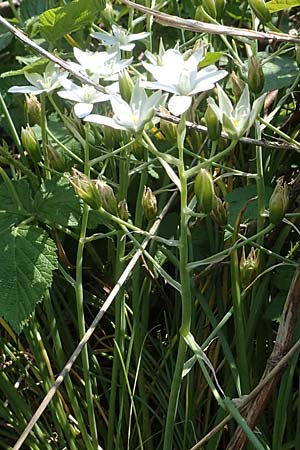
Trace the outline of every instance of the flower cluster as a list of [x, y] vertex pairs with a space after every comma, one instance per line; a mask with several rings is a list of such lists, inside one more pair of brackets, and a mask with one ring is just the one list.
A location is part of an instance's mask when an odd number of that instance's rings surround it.
[[[145, 51], [146, 60], [141, 63], [146, 72], [139, 75], [135, 69], [133, 73], [138, 74], [135, 84], [127, 72], [133, 61], [133, 57], [122, 59], [122, 52], [128, 52], [134, 50], [136, 40], [147, 39], [150, 34], [145, 32], [133, 34], [113, 24], [111, 34], [103, 31], [91, 33], [91, 36], [101, 42], [106, 51], [92, 51], [74, 48], [74, 61], [69, 62], [72, 71], [83, 74], [101, 87], [98, 91], [93, 85], [84, 84], [80, 85], [75, 83], [68, 78], [68, 73], [62, 71], [52, 62], [48, 64], [43, 74], [35, 73], [25, 73], [26, 80], [31, 84], [27, 86], [14, 86], [8, 91], [15, 93], [29, 93], [33, 94], [50, 93], [55, 90], [61, 88], [57, 93], [62, 98], [74, 103], [74, 112], [77, 117], [93, 123], [135, 133], [140, 133], [155, 114], [155, 109], [165, 104], [167, 96], [171, 94], [168, 103], [168, 108], [171, 113], [178, 116], [184, 113], [190, 108], [194, 96], [205, 91], [209, 91], [215, 87], [216, 83], [226, 77], [227, 71], [218, 69], [215, 65], [204, 66], [204, 48], [198, 48], [181, 54], [178, 44], [173, 48], [165, 50], [162, 41], [160, 45], [158, 55]], [[248, 87], [245, 88], [235, 109], [221, 87], [217, 84], [218, 106], [213, 98], [208, 98], [208, 103], [213, 113], [232, 139], [238, 138], [252, 125], [262, 105], [263, 96], [256, 100], [251, 109]], [[109, 101], [114, 115], [100, 114], [94, 110], [96, 104]], [[147, 96], [146, 89], [157, 91], [151, 95]], [[144, 80], [147, 73], [151, 76], [152, 80]], [[124, 94], [124, 84], [127, 85], [126, 92]], [[201, 62], [204, 67], [198, 68]]]

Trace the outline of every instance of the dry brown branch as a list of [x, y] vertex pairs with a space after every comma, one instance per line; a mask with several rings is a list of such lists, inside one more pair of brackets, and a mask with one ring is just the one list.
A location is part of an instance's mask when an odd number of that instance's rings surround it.
[[[264, 372], [261, 379], [262, 381], [285, 355], [290, 350], [294, 334], [295, 327], [298, 317], [298, 312], [300, 296], [300, 269], [298, 268], [295, 273], [292, 281], [281, 318], [273, 350], [269, 358]], [[250, 428], [254, 429], [255, 426], [278, 382], [281, 376], [283, 367], [264, 387], [257, 396], [248, 406], [244, 416]], [[241, 450], [246, 446], [247, 438], [239, 427], [225, 450]]]
[[211, 34], [235, 36], [251, 39], [273, 41], [281, 42], [300, 43], [300, 38], [284, 33], [255, 31], [246, 29], [202, 22], [191, 19], [184, 19], [177, 16], [166, 14], [153, 9], [148, 8], [139, 4], [136, 4], [129, 0], [121, 0], [122, 3], [143, 13], [148, 14], [153, 16], [154, 20], [164, 25], [177, 28], [184, 29], [200, 33], [201, 32]]

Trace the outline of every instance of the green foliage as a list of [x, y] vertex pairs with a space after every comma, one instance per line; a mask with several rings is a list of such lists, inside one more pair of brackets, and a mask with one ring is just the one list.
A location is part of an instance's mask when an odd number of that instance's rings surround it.
[[40, 30], [47, 40], [54, 43], [56, 40], [60, 39], [65, 35], [81, 29], [83, 27], [91, 24], [99, 12], [99, 6], [103, 5], [96, 0], [75, 0], [65, 6], [47, 10], [41, 15], [39, 20]]
[[33, 0], [25, 0], [21, 2], [20, 7], [20, 15], [22, 20], [25, 21], [41, 14], [45, 11], [47, 10], [48, 6], [47, 7], [48, 3], [47, 0], [41, 0], [37, 1]]
[[300, 1], [298, 0], [271, 0], [266, 3], [267, 8], [268, 8], [271, 13], [278, 12], [283, 10], [292, 8], [298, 6], [300, 6]]

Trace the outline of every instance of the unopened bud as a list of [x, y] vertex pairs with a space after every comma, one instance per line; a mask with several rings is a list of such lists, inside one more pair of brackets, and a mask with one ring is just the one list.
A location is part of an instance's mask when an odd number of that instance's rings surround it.
[[224, 11], [226, 2], [225, 0], [215, 0], [215, 6], [217, 14], [217, 20], [219, 20], [223, 18]]
[[77, 195], [86, 203], [92, 208], [98, 210], [101, 205], [101, 199], [99, 191], [94, 181], [90, 179], [84, 174], [77, 170], [73, 168], [72, 171], [72, 176], [70, 177], [70, 181]]
[[202, 6], [205, 12], [214, 19], [218, 18], [217, 17], [217, 14], [215, 0], [204, 0], [202, 4]]
[[284, 216], [285, 213], [288, 207], [289, 199], [288, 187], [286, 183], [283, 183], [281, 179], [277, 184], [270, 198], [269, 203], [269, 212], [270, 222], [275, 225], [279, 224]]
[[101, 180], [97, 180], [96, 179], [95, 184], [99, 192], [101, 201], [101, 206], [108, 212], [112, 214], [117, 215], [118, 213], [117, 201], [112, 188], [105, 182]]
[[214, 111], [213, 110], [210, 105], [208, 105], [205, 113], [204, 117], [206, 124], [209, 138], [213, 141], [214, 141], [218, 140], [221, 134], [221, 126], [219, 121]]
[[235, 97], [236, 101], [238, 101], [244, 89], [245, 84], [244, 83], [234, 71], [233, 71], [230, 76], [232, 84], [232, 90]]
[[252, 247], [247, 257], [245, 255], [245, 248], [243, 247], [242, 253], [240, 261], [240, 279], [241, 285], [243, 289], [247, 287], [254, 279], [256, 277], [259, 264], [259, 259], [257, 254], [257, 250]]
[[211, 212], [214, 207], [215, 200], [214, 185], [212, 177], [210, 173], [205, 169], [201, 168], [195, 179], [194, 190], [198, 204], [198, 208], [201, 213], [208, 214]]
[[251, 91], [255, 94], [259, 94], [262, 90], [264, 86], [264, 74], [262, 69], [262, 65], [258, 58], [254, 57], [256, 56], [251, 56], [248, 61], [248, 84]]
[[27, 124], [26, 128], [21, 127], [21, 141], [24, 148], [28, 153], [33, 161], [37, 163], [41, 161], [41, 156], [40, 145], [38, 140], [32, 128], [28, 125]]
[[219, 197], [215, 196], [214, 206], [210, 214], [213, 220], [221, 227], [223, 227], [227, 225], [228, 219], [227, 212], [226, 203], [222, 201]]
[[119, 90], [122, 98], [128, 103], [130, 102], [131, 97], [134, 85], [132, 80], [127, 70], [125, 68], [123, 71], [119, 73], [119, 78], [118, 76], [119, 84]]
[[263, 25], [271, 21], [271, 15], [264, 1], [265, 0], [248, 0], [249, 5], [256, 16], [260, 21]]
[[164, 135], [167, 141], [172, 144], [176, 144], [177, 142], [177, 125], [169, 121], [162, 119], [160, 119], [160, 129]]
[[36, 124], [40, 124], [41, 120], [41, 105], [39, 101], [35, 95], [29, 94], [28, 96], [26, 93], [25, 98], [25, 111], [28, 123], [32, 126]]
[[126, 200], [124, 199], [120, 201], [118, 205], [119, 215], [119, 216], [122, 220], [127, 221], [129, 217], [128, 205]]
[[155, 196], [150, 188], [145, 186], [144, 189], [142, 200], [142, 205], [146, 219], [151, 220], [155, 218], [157, 214], [157, 203], [156, 196]]
[[52, 169], [62, 172], [67, 169], [66, 168], [66, 161], [64, 157], [62, 151], [61, 153], [56, 150], [51, 144], [47, 144], [46, 149], [49, 165]]

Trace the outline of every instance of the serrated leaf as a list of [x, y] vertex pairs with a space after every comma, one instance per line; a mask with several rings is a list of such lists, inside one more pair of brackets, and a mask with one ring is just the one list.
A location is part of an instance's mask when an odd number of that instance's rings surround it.
[[[228, 216], [228, 222], [232, 225], [234, 225], [236, 219], [242, 208], [246, 202], [257, 195], [257, 190], [256, 185], [249, 185], [234, 189], [232, 192], [226, 195], [225, 200], [229, 203]], [[249, 203], [247, 208], [243, 217], [243, 223], [253, 220], [257, 218], [257, 200], [254, 200]], [[265, 204], [268, 204], [269, 199], [273, 191], [273, 188], [267, 186], [265, 189]]]
[[19, 224], [23, 220], [28, 216], [32, 209], [32, 198], [30, 188], [28, 182], [25, 180], [20, 180], [16, 181], [12, 181], [12, 185], [19, 199], [22, 206], [22, 210], [20, 211], [13, 198], [11, 193], [8, 188], [6, 184], [2, 183], [0, 186], [0, 233], [8, 229], [10, 226]]
[[298, 6], [300, 6], [300, 0], [272, 0], [268, 2], [267, 1], [266, 5], [271, 14], [272, 13], [280, 11]]
[[25, 21], [32, 18], [33, 16], [37, 16], [44, 12], [47, 8], [47, 0], [22, 0], [21, 4], [20, 5], [20, 15], [22, 20]]
[[63, 178], [54, 178], [50, 180], [46, 180], [44, 185], [36, 195], [34, 201], [34, 209], [36, 217], [43, 222], [45, 221], [56, 224], [59, 224], [63, 226], [78, 226], [80, 218], [81, 212], [80, 204], [79, 200], [76, 196], [73, 188], [67, 179]]
[[61, 7], [50, 9], [41, 14], [39, 22], [40, 26], [40, 30], [47, 40], [53, 42], [61, 38], [67, 34], [78, 30], [87, 25], [91, 24], [95, 19], [95, 15], [100, 12], [97, 0], [75, 0], [63, 7]]
[[7, 321], [8, 321], [16, 333], [20, 333], [26, 321], [34, 310], [37, 303], [41, 301], [46, 291], [52, 284], [52, 271], [57, 268], [56, 244], [50, 239], [46, 232], [37, 227], [31, 226], [21, 226], [19, 227], [14, 227], [7, 232], [3, 232], [0, 237], [0, 284], [1, 288], [0, 305], [0, 314]]

